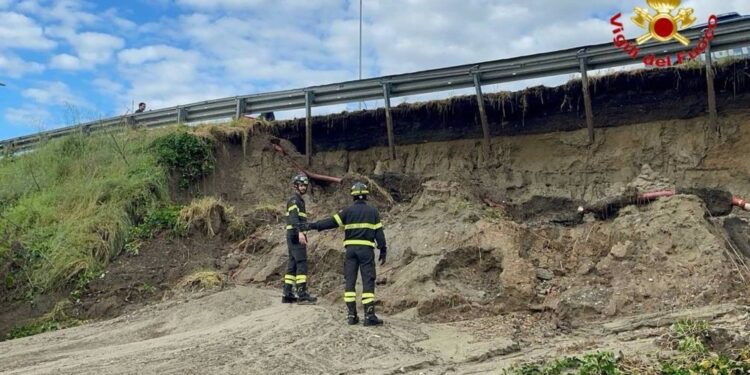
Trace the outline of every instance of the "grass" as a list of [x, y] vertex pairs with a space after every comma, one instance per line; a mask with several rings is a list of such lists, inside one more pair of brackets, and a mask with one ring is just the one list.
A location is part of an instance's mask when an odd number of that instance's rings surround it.
[[652, 375], [736, 375], [750, 373], [750, 348], [736, 348], [734, 354], [729, 355], [712, 352], [706, 345], [706, 339], [710, 331], [708, 323], [704, 321], [680, 320], [671, 326], [669, 332], [665, 335], [667, 347], [677, 349], [677, 354], [668, 359], [655, 362], [644, 361], [636, 358], [627, 359], [623, 358], [618, 358], [611, 352], [600, 352], [590, 353], [580, 357], [567, 357], [544, 363], [521, 364], [503, 371], [503, 375], [559, 375], [566, 374], [589, 375], [608, 375], [629, 374]]
[[196, 290], [201, 290], [223, 288], [226, 282], [225, 277], [219, 272], [212, 270], [200, 270], [202, 271], [197, 271], [183, 278], [178, 284], [179, 287], [183, 289]]
[[179, 214], [179, 221], [185, 228], [205, 231], [206, 235], [213, 237], [217, 234], [222, 224], [226, 222], [235, 221], [233, 207], [220, 200], [213, 197], [206, 197], [194, 200], [187, 206], [182, 209]]
[[143, 132], [128, 131], [123, 133], [92, 136], [77, 135], [51, 141], [32, 152], [21, 156], [4, 158], [0, 161], [0, 234], [0, 259], [10, 259], [23, 266], [16, 280], [23, 280], [29, 292], [46, 292], [71, 281], [102, 269], [124, 246], [128, 231], [132, 224], [160, 202], [168, 199], [166, 174], [151, 152], [147, 151], [152, 140], [161, 135], [163, 131]]
[[56, 304], [51, 311], [42, 317], [28, 324], [15, 327], [8, 333], [4, 339], [8, 340], [30, 336], [38, 334], [82, 325], [83, 321], [69, 317], [66, 311], [70, 308], [71, 304], [67, 299]]
[[[163, 230], [181, 231], [177, 218], [180, 208], [172, 205], [169, 196], [169, 176], [175, 176], [184, 187], [213, 171], [213, 142], [191, 132], [200, 130], [220, 134], [225, 126], [216, 125], [195, 129], [175, 126], [152, 130], [121, 129], [117, 132], [87, 135], [79, 134], [45, 142], [31, 152], [0, 158], [0, 232], [0, 280], [10, 287], [12, 296], [30, 298], [38, 294], [71, 287], [79, 290], [106, 268], [110, 260], [124, 249], [137, 254], [140, 240], [149, 238], [156, 232]], [[225, 132], [233, 134], [249, 130], [248, 125], [237, 125]]]

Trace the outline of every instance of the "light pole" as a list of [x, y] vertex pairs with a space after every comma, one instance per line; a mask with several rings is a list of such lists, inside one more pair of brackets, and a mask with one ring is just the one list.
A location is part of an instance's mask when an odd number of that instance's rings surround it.
[[[359, 79], [361, 82], [362, 78], [362, 0], [359, 0]], [[362, 103], [360, 100], [359, 105], [359, 109], [361, 112], [362, 108]]]
[[360, 82], [362, 79], [362, 0], [359, 0], [359, 76]]

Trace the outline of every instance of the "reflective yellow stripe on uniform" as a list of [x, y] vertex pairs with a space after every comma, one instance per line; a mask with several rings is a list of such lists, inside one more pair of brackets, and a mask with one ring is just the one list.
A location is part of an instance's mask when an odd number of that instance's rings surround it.
[[342, 221], [340, 216], [338, 214], [334, 214], [336, 215], [333, 215], [334, 220], [335, 220], [339, 227], [344, 225]]
[[296, 205], [291, 205], [287, 210], [286, 216], [289, 216], [289, 213], [292, 211], [297, 210], [298, 212], [298, 216], [301, 217], [307, 217], [306, 213], [300, 211], [298, 206]]
[[296, 278], [295, 275], [286, 274], [284, 280], [285, 284], [289, 284], [294, 285], [295, 283]]
[[352, 245], [369, 246], [374, 248], [376, 246], [375, 242], [371, 241], [363, 240], [345, 240], [344, 242], [344, 246]]
[[356, 302], [356, 292], [345, 292], [344, 295], [344, 301], [347, 302]]
[[286, 228], [288, 230], [292, 229], [295, 227], [291, 225], [287, 225]]
[[344, 226], [345, 230], [356, 229], [369, 229], [376, 230], [383, 227], [382, 223], [373, 224], [367, 223], [351, 223], [353, 224], [348, 224]]
[[307, 280], [306, 275], [297, 275], [296, 278], [296, 282], [299, 283], [306, 283]]
[[375, 294], [373, 293], [362, 293], [362, 304], [366, 304], [373, 303], [375, 299]]

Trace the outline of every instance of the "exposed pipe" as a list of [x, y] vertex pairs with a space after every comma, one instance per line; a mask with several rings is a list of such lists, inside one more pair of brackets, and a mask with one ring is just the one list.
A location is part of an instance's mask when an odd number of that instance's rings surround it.
[[[310, 179], [327, 182], [336, 183], [341, 183], [343, 179], [324, 175], [308, 171], [299, 164], [290, 158], [290, 162], [301, 172], [305, 173]], [[289, 155], [286, 151], [280, 144], [278, 139], [272, 139], [271, 142], [272, 145], [275, 150], [285, 156], [289, 157]]]
[[[603, 207], [585, 206], [579, 206], [576, 212], [583, 213], [595, 213], [605, 211], [612, 208], [617, 209], [621, 206], [629, 204], [639, 204], [652, 201], [658, 198], [673, 196], [677, 194], [677, 190], [659, 190], [655, 191], [647, 192], [637, 195], [636, 202], [630, 201], [626, 198], [616, 198], [609, 201], [612, 201]], [[732, 196], [732, 205], [740, 208], [746, 211], [750, 211], [750, 203], [746, 200], [736, 196]]]
[[732, 204], [735, 206], [739, 207], [744, 210], [749, 211], [750, 211], [750, 203], [743, 199], [735, 196], [733, 196], [732, 200]]
[[638, 198], [639, 201], [645, 200], [648, 201], [653, 200], [657, 198], [664, 197], [668, 197], [672, 196], [676, 194], [675, 190], [661, 190], [659, 191], [647, 192], [639, 195]]

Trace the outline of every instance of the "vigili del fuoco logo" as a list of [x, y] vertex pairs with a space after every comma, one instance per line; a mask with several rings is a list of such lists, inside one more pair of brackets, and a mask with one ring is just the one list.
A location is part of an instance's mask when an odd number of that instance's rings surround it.
[[628, 40], [624, 34], [625, 26], [620, 21], [622, 14], [618, 13], [611, 18], [610, 22], [613, 27], [614, 45], [624, 51], [634, 59], [639, 59], [641, 50], [639, 46], [649, 41], [667, 42], [676, 41], [689, 48], [684, 51], [677, 52], [673, 55], [669, 54], [661, 56], [650, 54], [642, 57], [643, 63], [647, 66], [654, 66], [663, 67], [681, 64], [696, 59], [707, 49], [710, 42], [714, 37], [718, 21], [715, 15], [710, 16], [705, 30], [694, 47], [690, 49], [691, 41], [680, 32], [693, 25], [696, 21], [693, 8], [680, 8], [681, 0], [645, 0], [650, 9], [636, 7], [634, 15], [631, 19], [635, 25], [645, 30], [644, 34], [637, 38], [634, 43]]

